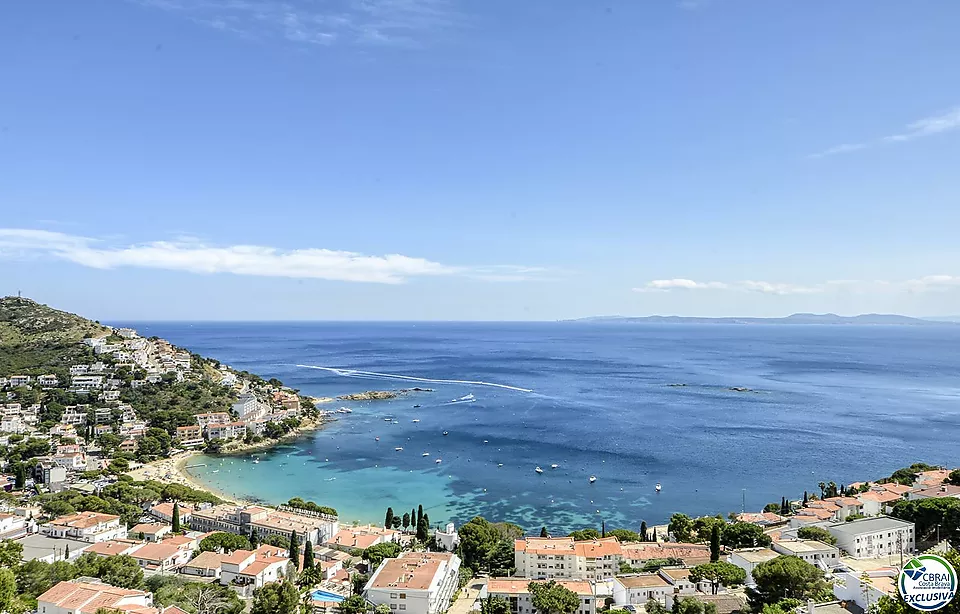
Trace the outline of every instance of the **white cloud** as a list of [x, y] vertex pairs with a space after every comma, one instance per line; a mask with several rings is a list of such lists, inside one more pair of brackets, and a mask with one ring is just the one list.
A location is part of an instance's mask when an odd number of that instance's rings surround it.
[[727, 289], [728, 285], [721, 282], [698, 282], [688, 279], [674, 279], [654, 280], [647, 283], [644, 287], [634, 288], [634, 292], [663, 292], [676, 289], [685, 290], [720, 289]]
[[815, 159], [859, 150], [879, 144], [905, 142], [920, 138], [960, 129], [960, 105], [944, 113], [914, 121], [906, 126], [906, 131], [898, 134], [886, 136], [876, 140], [858, 143], [850, 143], [842, 144], [808, 156], [808, 158]]
[[484, 267], [459, 267], [446, 265], [425, 259], [395, 254], [372, 256], [353, 252], [314, 248], [284, 250], [272, 247], [250, 245], [214, 246], [195, 240], [158, 241], [124, 246], [108, 245], [102, 240], [42, 230], [0, 228], [0, 257], [20, 257], [39, 256], [50, 257], [97, 269], [110, 269], [127, 267], [159, 269], [204, 274], [228, 273], [238, 275], [269, 277], [308, 278], [343, 281], [396, 284], [418, 277], [459, 275], [491, 281], [519, 281], [534, 278], [543, 269], [510, 265], [500, 265]]
[[177, 14], [198, 24], [252, 38], [281, 38], [294, 43], [326, 46], [337, 43], [352, 44], [414, 44], [423, 37], [458, 23], [458, 15], [452, 8], [449, 0], [328, 0], [321, 2], [314, 0], [292, 0], [285, 2], [266, 0], [127, 0], [140, 5]]
[[915, 293], [931, 291], [940, 291], [952, 288], [960, 287], [960, 276], [942, 275], [929, 275], [916, 279], [907, 280], [904, 284], [907, 290]]

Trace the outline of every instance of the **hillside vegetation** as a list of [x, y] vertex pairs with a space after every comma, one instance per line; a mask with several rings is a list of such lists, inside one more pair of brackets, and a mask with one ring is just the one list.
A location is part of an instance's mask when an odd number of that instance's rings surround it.
[[92, 350], [79, 342], [86, 336], [100, 336], [108, 334], [108, 329], [100, 324], [70, 313], [57, 310], [29, 299], [16, 297], [0, 297], [0, 377], [16, 374], [37, 375], [45, 373], [59, 373], [73, 364], [88, 362], [93, 356]]

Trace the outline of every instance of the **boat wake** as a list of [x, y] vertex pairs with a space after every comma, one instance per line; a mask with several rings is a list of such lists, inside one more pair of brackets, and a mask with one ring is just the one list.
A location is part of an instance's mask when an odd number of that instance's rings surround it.
[[521, 392], [533, 392], [533, 390], [504, 384], [480, 381], [424, 378], [397, 374], [382, 373], [322, 366], [297, 364], [296, 367], [315, 369], [327, 371], [345, 377], [360, 377], [392, 379], [396, 380], [426, 383], [446, 383], [471, 385], [493, 387]]

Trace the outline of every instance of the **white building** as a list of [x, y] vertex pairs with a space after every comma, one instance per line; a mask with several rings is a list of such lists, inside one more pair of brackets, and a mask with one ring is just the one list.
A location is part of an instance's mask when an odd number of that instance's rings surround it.
[[786, 540], [772, 543], [771, 548], [779, 554], [797, 557], [824, 570], [831, 569], [837, 565], [840, 557], [839, 548], [814, 540], [798, 540]]
[[[487, 582], [485, 588], [486, 596], [494, 596], [503, 598], [510, 604], [511, 614], [534, 614], [529, 587], [530, 579], [513, 577], [505, 578], [490, 578]], [[596, 614], [596, 598], [591, 583], [586, 581], [558, 580], [558, 583], [577, 594], [580, 599], [580, 606], [573, 614]]]
[[16, 414], [11, 415], [4, 415], [0, 420], [0, 432], [3, 432], [17, 434], [23, 434], [26, 430], [26, 425], [21, 416]]
[[255, 395], [251, 393], [244, 393], [239, 396], [237, 401], [232, 406], [232, 410], [241, 420], [248, 419], [254, 419], [265, 413], [260, 409], [260, 405]]
[[728, 557], [728, 562], [742, 568], [746, 573], [746, 578], [745, 585], [750, 586], [755, 585], [752, 575], [753, 570], [758, 564], [772, 560], [780, 556], [777, 552], [767, 548], [751, 548], [733, 551]]
[[32, 382], [33, 378], [27, 375], [11, 375], [8, 379], [8, 384], [13, 387], [22, 386], [26, 385]]
[[27, 523], [26, 518], [15, 514], [5, 513], [0, 512], [0, 540], [17, 539], [27, 534]]
[[828, 525], [824, 528], [837, 538], [837, 546], [854, 558], [877, 558], [912, 553], [915, 547], [914, 524], [890, 517], [875, 517]]
[[42, 375], [37, 378], [37, 383], [44, 387], [53, 387], [58, 385], [59, 381], [56, 375], [50, 374]]
[[515, 541], [515, 563], [517, 576], [540, 579], [566, 579], [599, 581], [611, 578], [619, 573], [619, 564], [624, 559], [619, 541], [614, 537], [595, 540], [574, 541], [571, 537], [548, 538], [529, 537]]
[[288, 537], [294, 531], [302, 542], [309, 540], [314, 544], [324, 543], [339, 531], [338, 518], [307, 511], [275, 510], [259, 506], [238, 506], [226, 504], [202, 510], [194, 510], [190, 522], [192, 529], [200, 531], [222, 531], [248, 536], [254, 528], [261, 538], [270, 535]]
[[241, 550], [235, 551], [221, 560], [220, 583], [224, 585], [234, 585], [255, 589], [269, 583], [275, 582], [282, 578], [284, 570], [289, 560], [284, 554], [284, 550], [269, 546], [262, 546], [255, 551]]
[[438, 547], [446, 551], [453, 551], [456, 549], [460, 542], [459, 536], [455, 529], [455, 526], [453, 522], [448, 522], [442, 532], [439, 528], [435, 530], [435, 541]]
[[47, 536], [57, 538], [68, 538], [93, 543], [121, 538], [126, 535], [126, 528], [120, 524], [120, 516], [90, 512], [81, 512], [58, 518], [40, 527], [42, 533]]
[[371, 577], [364, 589], [363, 596], [376, 605], [385, 604], [394, 612], [402, 611], [411, 614], [438, 614], [448, 609], [452, 597], [458, 588], [459, 578], [460, 559], [452, 553], [436, 553], [406, 552], [397, 558], [384, 560]]
[[642, 573], [615, 577], [613, 581], [613, 598], [616, 605], [621, 606], [630, 604], [635, 605], [645, 605], [651, 598], [664, 605], [668, 593], [674, 593], [674, 586], [658, 573]]
[[90, 390], [103, 388], [104, 376], [79, 375], [71, 377], [71, 387], [76, 390]]
[[889, 567], [873, 570], [861, 571], [841, 571], [833, 573], [833, 591], [836, 598], [842, 601], [853, 601], [865, 611], [869, 611], [870, 607], [876, 604], [881, 597], [888, 596], [895, 597], [897, 592], [896, 585], [898, 573], [896, 567]]

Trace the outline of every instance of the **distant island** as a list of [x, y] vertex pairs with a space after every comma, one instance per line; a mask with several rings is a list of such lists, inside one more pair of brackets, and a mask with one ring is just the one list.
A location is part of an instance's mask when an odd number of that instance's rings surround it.
[[580, 322], [622, 324], [647, 323], [680, 324], [684, 323], [701, 324], [791, 324], [814, 325], [894, 325], [921, 326], [958, 324], [958, 321], [925, 319], [893, 314], [864, 314], [853, 316], [843, 316], [832, 314], [795, 313], [789, 316], [768, 318], [758, 317], [716, 317], [652, 316], [631, 317], [627, 316], [596, 316], [567, 320], [561, 322]]

